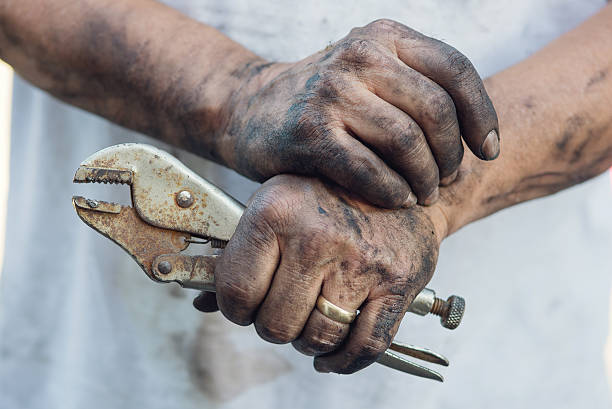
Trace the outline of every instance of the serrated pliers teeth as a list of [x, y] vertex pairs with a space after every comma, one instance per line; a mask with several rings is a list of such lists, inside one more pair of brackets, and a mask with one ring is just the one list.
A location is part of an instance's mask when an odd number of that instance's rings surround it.
[[132, 171], [121, 169], [113, 169], [98, 167], [80, 166], [76, 172], [73, 181], [75, 183], [96, 183], [125, 184], [132, 185]]

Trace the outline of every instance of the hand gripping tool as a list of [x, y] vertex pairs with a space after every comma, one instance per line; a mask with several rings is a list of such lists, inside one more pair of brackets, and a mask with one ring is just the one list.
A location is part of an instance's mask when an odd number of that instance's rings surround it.
[[[243, 205], [212, 184], [189, 169], [178, 160], [166, 152], [145, 144], [120, 144], [98, 151], [82, 162], [74, 177], [74, 183], [100, 183], [125, 184], [130, 186], [132, 207], [76, 196], [71, 199], [79, 217], [89, 226], [122, 247], [139, 265], [149, 278], [157, 282], [176, 282], [186, 288], [215, 292], [214, 271], [216, 255], [194, 255], [183, 252], [190, 244], [209, 244], [213, 248], [222, 249], [231, 238], [244, 210]], [[449, 362], [445, 357], [428, 349], [397, 342], [393, 342], [385, 353], [379, 358], [378, 363], [417, 376], [443, 381], [443, 377], [435, 371], [404, 358], [401, 354], [439, 365], [448, 366]], [[413, 301], [409, 308], [410, 312], [421, 315], [432, 314], [439, 315], [443, 326], [450, 329], [456, 328], [462, 319], [465, 303], [462, 297], [452, 296], [445, 301], [436, 297], [434, 291], [425, 288]]]

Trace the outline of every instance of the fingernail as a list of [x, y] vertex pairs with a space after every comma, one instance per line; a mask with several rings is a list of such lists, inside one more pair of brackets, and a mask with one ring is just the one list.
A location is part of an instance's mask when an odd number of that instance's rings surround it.
[[454, 172], [447, 176], [441, 179], [440, 180], [440, 184], [443, 186], [447, 186], [454, 182], [455, 181], [458, 174], [458, 169], [454, 171]]
[[417, 198], [412, 191], [410, 193], [408, 197], [402, 206], [402, 207], [407, 208], [409, 208], [417, 204]]
[[481, 157], [486, 160], [492, 160], [498, 157], [500, 152], [500, 148], [499, 137], [496, 130], [491, 130], [487, 136], [481, 147]]
[[433, 193], [428, 196], [423, 203], [424, 205], [428, 206], [434, 204], [439, 198], [439, 190], [440, 189], [436, 188]]

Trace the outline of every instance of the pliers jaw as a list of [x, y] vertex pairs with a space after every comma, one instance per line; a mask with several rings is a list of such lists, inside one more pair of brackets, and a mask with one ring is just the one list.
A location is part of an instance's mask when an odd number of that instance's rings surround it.
[[244, 209], [242, 205], [224, 192], [192, 171], [175, 158], [167, 153], [151, 146], [142, 144], [120, 144], [98, 151], [82, 162], [74, 177], [74, 183], [111, 183], [126, 184], [130, 186], [132, 201], [135, 210], [143, 221], [157, 227], [188, 233], [198, 237], [226, 241], [230, 239]]
[[74, 176], [74, 183], [103, 183], [130, 185], [132, 207], [80, 197], [73, 197], [73, 204], [80, 218], [88, 225], [116, 243], [131, 255], [151, 279], [164, 282], [175, 281], [190, 288], [213, 289], [212, 271], [200, 271], [202, 277], [184, 277], [179, 269], [163, 274], [158, 267], [157, 256], [176, 257], [189, 246], [192, 236], [210, 241], [214, 247], [223, 247], [232, 235], [244, 209], [241, 204], [216, 187], [193, 172], [171, 155], [152, 146], [140, 144], [120, 144], [98, 151], [82, 162]]
[[144, 222], [132, 207], [74, 196], [72, 200], [74, 208], [83, 222], [120, 246], [132, 257], [149, 277], [155, 281], [162, 281], [154, 274], [155, 259], [161, 255], [179, 253], [188, 247], [191, 236], [185, 233], [160, 228]]
[[436, 352], [426, 348], [416, 346], [393, 341], [388, 349], [377, 361], [378, 363], [397, 370], [417, 376], [442, 382], [444, 381], [443, 376], [437, 372], [429, 368], [406, 359], [398, 353], [432, 363], [444, 366], [448, 366], [449, 362], [447, 358]]
[[[121, 144], [98, 151], [82, 162], [74, 177], [74, 183], [105, 183], [129, 185], [133, 207], [74, 196], [72, 201], [77, 214], [86, 224], [113, 241], [129, 253], [151, 279], [158, 282], [177, 282], [183, 287], [215, 292], [214, 271], [216, 255], [191, 255], [182, 252], [192, 243], [210, 243], [212, 247], [222, 248], [231, 237], [244, 210], [243, 206], [224, 192], [193, 172], [169, 154], [151, 146], [140, 144]], [[378, 359], [378, 363], [416, 376], [443, 381], [443, 377], [435, 371], [406, 359], [401, 354], [439, 365], [448, 366], [448, 360], [441, 355], [428, 349], [400, 343], [394, 341], [388, 350]], [[435, 293], [425, 288], [414, 300], [408, 311], [420, 315], [427, 315], [434, 305]]]

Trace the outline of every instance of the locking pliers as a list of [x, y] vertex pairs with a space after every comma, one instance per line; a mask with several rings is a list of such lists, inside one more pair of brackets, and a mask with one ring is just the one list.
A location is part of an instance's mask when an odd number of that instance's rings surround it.
[[[193, 172], [171, 155], [154, 147], [143, 144], [120, 144], [98, 151], [81, 163], [74, 177], [74, 183], [100, 183], [125, 184], [130, 186], [132, 207], [76, 196], [71, 199], [79, 217], [89, 226], [113, 241], [125, 250], [139, 265], [150, 279], [159, 282], [177, 282], [184, 288], [215, 292], [214, 269], [217, 255], [193, 255], [182, 252], [192, 243], [204, 244], [209, 243], [212, 248], [222, 249], [231, 238], [244, 210], [243, 205], [209, 182]], [[418, 376], [443, 381], [443, 377], [435, 371], [406, 359], [392, 351], [433, 363], [448, 366], [449, 362], [445, 357], [429, 349], [393, 342], [388, 350], [379, 358], [378, 362], [389, 367]], [[426, 288], [414, 299], [408, 311], [421, 315], [432, 313], [440, 316], [442, 325], [450, 329], [456, 328], [461, 321], [465, 304], [463, 298], [453, 295], [446, 301], [436, 298], [433, 291]]]

